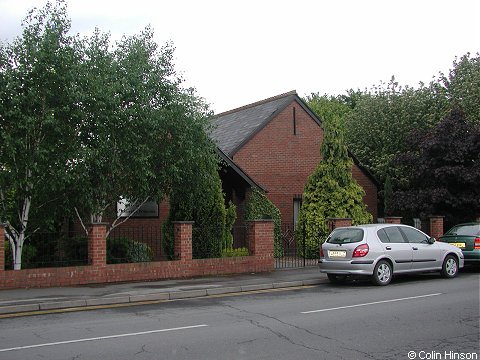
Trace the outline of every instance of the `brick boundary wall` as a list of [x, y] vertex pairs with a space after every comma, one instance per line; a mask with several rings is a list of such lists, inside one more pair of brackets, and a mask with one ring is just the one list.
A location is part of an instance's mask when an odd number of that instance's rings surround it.
[[140, 263], [114, 264], [106, 264], [105, 246], [101, 244], [103, 235], [103, 243], [105, 243], [106, 224], [92, 224], [89, 239], [89, 256], [90, 264], [85, 266], [79, 266], [52, 268], [45, 268], [18, 270], [4, 270], [4, 226], [0, 223], [0, 260], [0, 289], [15, 288], [46, 287], [69, 286], [100, 283], [110, 283], [128, 281], [139, 281], [184, 278], [225, 274], [260, 272], [266, 272], [274, 270], [273, 246], [274, 232], [273, 220], [255, 220], [248, 223], [248, 235], [250, 256], [206, 259], [191, 259], [191, 252], [192, 222], [178, 222], [174, 224], [175, 244], [177, 260]]

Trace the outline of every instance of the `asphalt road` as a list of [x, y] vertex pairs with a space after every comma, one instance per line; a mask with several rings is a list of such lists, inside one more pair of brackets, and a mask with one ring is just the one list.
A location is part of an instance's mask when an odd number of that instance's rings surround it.
[[463, 272], [457, 279], [445, 280], [434, 274], [398, 278], [388, 287], [374, 287], [368, 281], [336, 286], [327, 284], [306, 288], [177, 301], [148, 305], [6, 319], [0, 320], [0, 359], [116, 359], [375, 359], [479, 359], [479, 272]]

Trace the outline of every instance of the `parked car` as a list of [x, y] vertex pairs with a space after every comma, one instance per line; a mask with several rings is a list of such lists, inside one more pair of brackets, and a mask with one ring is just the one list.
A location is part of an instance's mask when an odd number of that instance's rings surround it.
[[439, 242], [417, 229], [407, 225], [387, 224], [370, 224], [348, 227], [343, 227], [335, 229], [321, 246], [319, 266], [321, 272], [326, 274], [331, 282], [336, 283], [344, 281], [350, 277], [357, 276], [370, 276], [375, 285], [388, 285], [391, 281], [394, 274], [430, 271], [439, 271], [445, 278], [454, 278], [458, 273], [459, 269], [464, 266], [464, 255], [458, 247], [445, 243]]
[[439, 238], [439, 241], [453, 245], [461, 249], [464, 255], [465, 264], [475, 264], [480, 265], [480, 222], [472, 222], [470, 223], [458, 224], [447, 231], [444, 235]]

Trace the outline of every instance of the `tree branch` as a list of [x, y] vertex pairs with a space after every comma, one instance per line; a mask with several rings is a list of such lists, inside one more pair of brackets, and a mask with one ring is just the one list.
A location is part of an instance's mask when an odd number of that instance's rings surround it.
[[86, 234], [88, 237], [88, 230], [85, 225], [78, 211], [77, 207], [74, 208], [74, 209], [76, 213], [78, 220], [79, 218], [80, 223]]
[[[117, 217], [111, 225], [106, 234], [106, 237], [108, 237], [111, 231], [115, 229], [115, 228], [129, 220], [144, 204], [148, 201], [149, 197], [147, 197], [136, 207], [137, 208], [121, 221], [119, 222], [118, 222], [121, 218], [121, 216], [117, 214]], [[137, 201], [134, 202], [134, 203], [135, 204]]]

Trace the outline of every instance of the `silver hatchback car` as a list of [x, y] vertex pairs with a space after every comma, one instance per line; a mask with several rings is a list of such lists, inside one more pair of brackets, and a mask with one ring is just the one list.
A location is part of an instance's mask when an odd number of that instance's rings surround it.
[[320, 271], [327, 274], [330, 281], [336, 283], [341, 282], [352, 276], [370, 276], [374, 284], [381, 285], [389, 284], [394, 274], [430, 271], [440, 271], [445, 278], [453, 278], [464, 265], [464, 258], [461, 250], [455, 246], [440, 242], [411, 226], [392, 224], [369, 224], [349, 227], [343, 227], [335, 229], [321, 246], [319, 265]]

